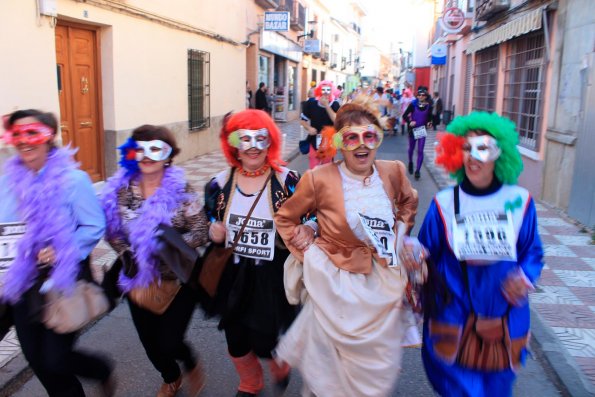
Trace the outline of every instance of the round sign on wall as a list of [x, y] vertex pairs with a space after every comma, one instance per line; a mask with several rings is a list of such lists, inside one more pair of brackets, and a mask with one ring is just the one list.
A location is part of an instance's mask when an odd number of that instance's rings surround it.
[[444, 30], [448, 33], [456, 33], [460, 32], [464, 24], [465, 20], [465, 15], [463, 11], [459, 8], [455, 7], [450, 7], [445, 9], [440, 20], [441, 25]]

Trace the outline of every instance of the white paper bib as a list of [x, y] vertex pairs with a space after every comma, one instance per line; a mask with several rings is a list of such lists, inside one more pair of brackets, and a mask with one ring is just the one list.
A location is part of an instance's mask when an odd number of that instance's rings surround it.
[[360, 213], [358, 213], [359, 218], [365, 232], [380, 257], [385, 258], [388, 262], [388, 267], [394, 267], [398, 265], [395, 249], [396, 243], [396, 237], [394, 232], [390, 226], [392, 223], [379, 218], [369, 217]]

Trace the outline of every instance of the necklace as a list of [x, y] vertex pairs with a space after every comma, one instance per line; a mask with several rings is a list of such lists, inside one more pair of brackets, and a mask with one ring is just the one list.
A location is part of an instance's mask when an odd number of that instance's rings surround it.
[[239, 167], [238, 170], [239, 174], [248, 177], [256, 177], [264, 175], [268, 170], [269, 170], [270, 166], [269, 164], [264, 164], [263, 166], [258, 169], [254, 171], [250, 171], [243, 169], [245, 168]]
[[359, 175], [355, 174], [347, 168], [347, 167], [344, 161], [340, 165], [341, 169], [345, 172], [345, 174], [351, 178], [362, 182], [363, 186], [368, 187], [366, 186], [370, 186], [372, 182], [372, 178], [374, 171], [372, 171], [372, 174], [368, 176]]

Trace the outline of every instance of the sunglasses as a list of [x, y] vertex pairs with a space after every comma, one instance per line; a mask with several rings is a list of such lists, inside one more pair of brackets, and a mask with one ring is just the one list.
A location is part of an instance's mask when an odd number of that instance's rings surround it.
[[54, 130], [43, 123], [36, 122], [27, 124], [14, 125], [6, 131], [3, 137], [6, 143], [10, 145], [16, 146], [20, 144], [33, 145], [40, 145], [49, 142], [53, 136]]
[[358, 148], [362, 145], [371, 150], [378, 148], [381, 144], [383, 139], [383, 131], [377, 126], [373, 124], [362, 126], [347, 126], [342, 128], [337, 134], [340, 139], [341, 147], [345, 150], [352, 151]]

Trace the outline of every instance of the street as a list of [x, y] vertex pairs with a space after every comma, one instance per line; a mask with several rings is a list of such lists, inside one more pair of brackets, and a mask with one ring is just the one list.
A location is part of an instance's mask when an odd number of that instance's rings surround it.
[[[137, 397], [154, 396], [161, 383], [160, 377], [150, 364], [141, 345], [131, 320], [127, 304], [123, 303], [110, 314], [81, 336], [78, 346], [82, 349], [97, 351], [111, 357], [116, 364], [115, 371], [118, 381], [117, 397]], [[207, 372], [207, 385], [200, 396], [213, 397], [229, 397], [234, 396], [239, 379], [227, 355], [224, 334], [218, 331], [216, 320], [204, 320], [201, 312], [197, 310], [188, 331], [188, 339], [201, 356]], [[402, 366], [402, 373], [392, 396], [434, 396], [432, 389], [426, 379], [420, 356], [420, 348], [405, 349]], [[536, 359], [529, 359], [526, 367], [521, 372], [515, 388], [515, 396], [533, 396], [546, 397], [563, 395], [549, 375], [549, 369]], [[415, 234], [437, 188], [426, 169], [422, 167], [421, 180], [412, 182], [419, 193], [419, 209]], [[400, 135], [396, 137], [386, 136], [376, 158], [406, 161], [406, 137]], [[17, 397], [34, 397], [46, 395], [38, 380], [34, 377], [24, 383], [20, 389], [11, 395]], [[300, 395], [301, 380], [297, 372], [292, 373], [291, 383], [284, 396], [295, 397]], [[291, 162], [289, 167], [303, 172], [307, 167], [307, 157], [300, 155]], [[84, 383], [88, 397], [100, 397], [99, 387], [89, 382]], [[267, 397], [273, 395], [271, 387], [267, 386], [260, 396]]]

